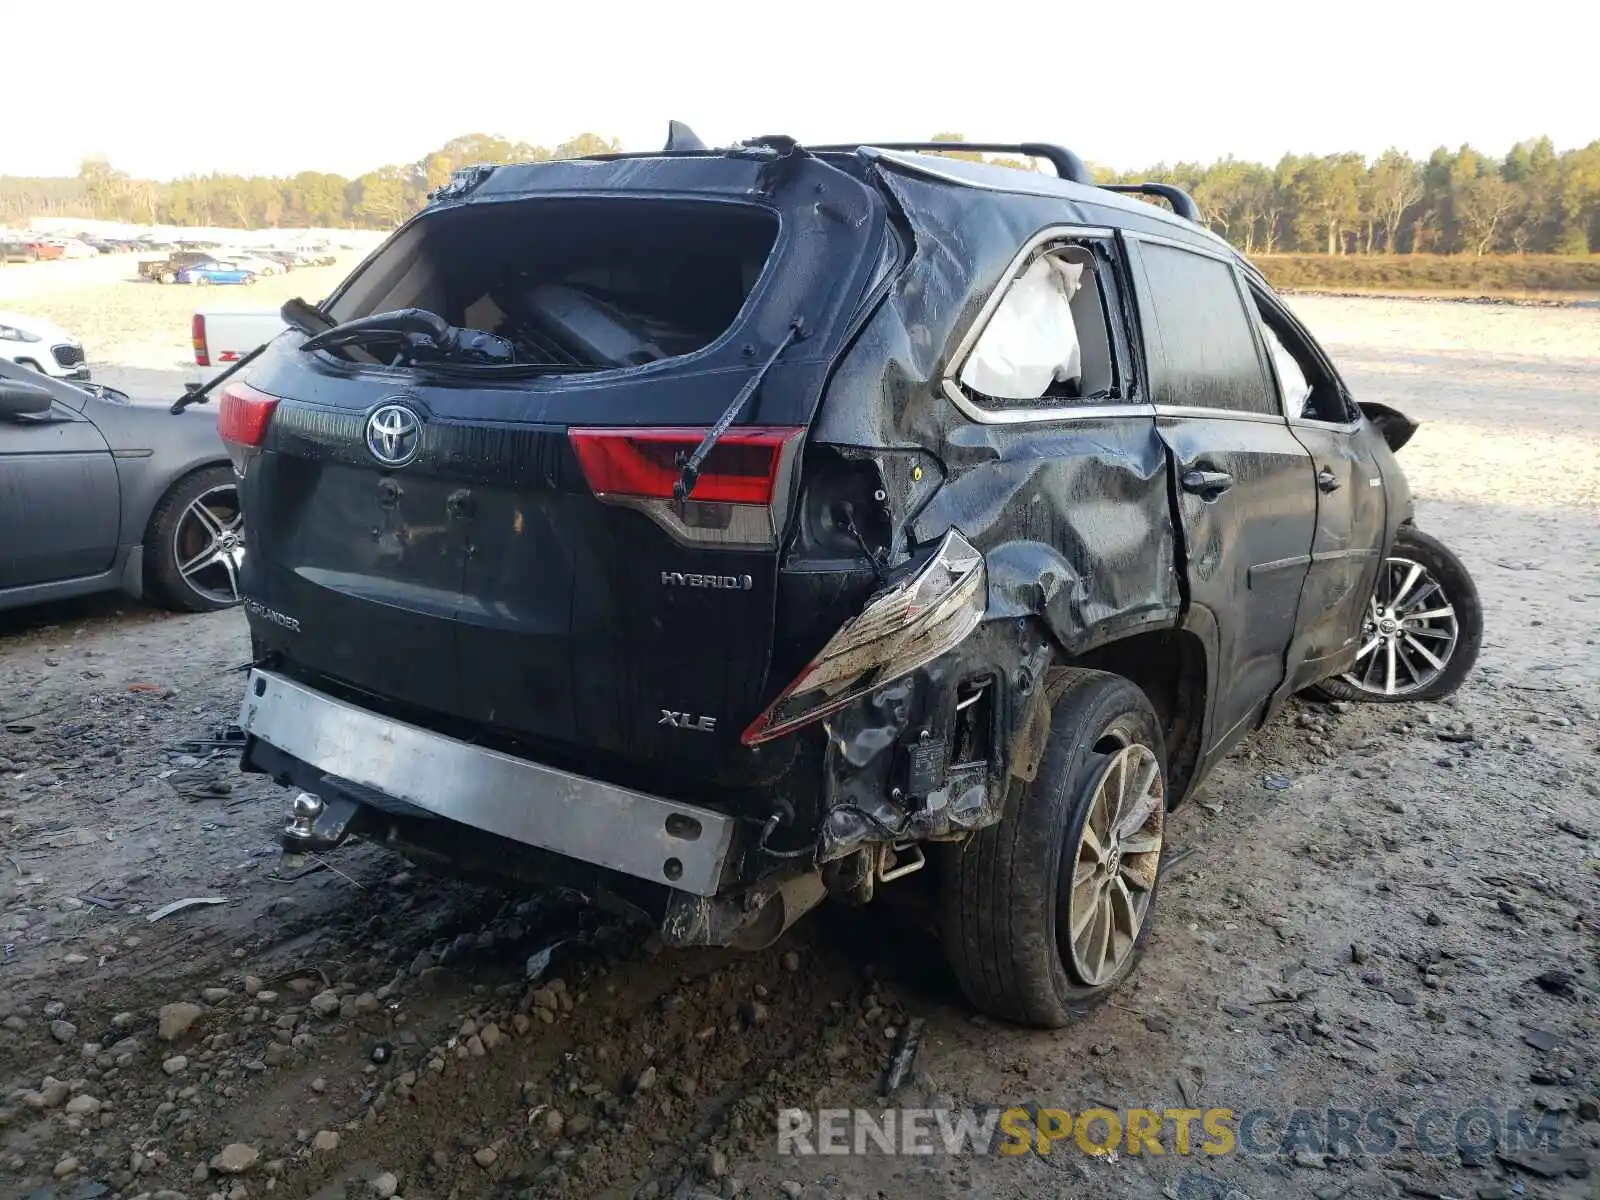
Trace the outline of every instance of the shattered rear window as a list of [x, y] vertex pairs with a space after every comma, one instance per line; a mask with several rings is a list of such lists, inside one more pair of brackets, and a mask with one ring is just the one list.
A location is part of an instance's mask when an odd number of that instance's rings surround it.
[[[448, 208], [424, 217], [399, 235], [354, 277], [330, 307], [329, 316], [337, 323], [404, 309], [423, 309], [460, 328], [491, 333], [510, 342], [517, 365], [578, 369], [606, 369], [636, 366], [694, 352], [713, 343], [733, 325], [771, 255], [779, 231], [776, 215], [761, 207], [707, 201], [600, 198], [543, 198]], [[363, 351], [383, 362], [383, 349], [367, 345]]]

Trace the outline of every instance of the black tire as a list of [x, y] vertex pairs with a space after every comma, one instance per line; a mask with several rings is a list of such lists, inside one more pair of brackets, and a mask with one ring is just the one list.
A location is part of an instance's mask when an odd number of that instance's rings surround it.
[[1166, 758], [1160, 724], [1144, 692], [1121, 676], [1076, 669], [1057, 672], [1049, 679], [1052, 708], [1050, 737], [1035, 780], [1029, 785], [1014, 781], [1001, 821], [946, 851], [941, 873], [943, 942], [963, 992], [978, 1009], [1004, 1020], [1044, 1028], [1057, 1028], [1085, 1015], [1108, 996], [1138, 964], [1149, 935], [1158, 891], [1159, 845], [1148, 864], [1148, 900], [1132, 946], [1114, 973], [1096, 983], [1087, 983], [1058, 936], [1058, 927], [1071, 921], [1068, 897], [1062, 895], [1063, 871], [1076, 867], [1080, 841], [1101, 776], [1124, 746], [1144, 746], [1159, 772], [1154, 783], [1160, 799], [1150, 820], [1158, 832], [1165, 817]]
[[[180, 565], [179, 530], [190, 505], [209, 493], [231, 492], [235, 511], [237, 507], [237, 480], [230, 465], [219, 465], [198, 470], [177, 481], [158, 503], [150, 519], [144, 543], [144, 590], [149, 600], [175, 611], [208, 612], [233, 607], [238, 601], [201, 588], [184, 577]], [[216, 578], [219, 585], [226, 574]]]
[[1347, 675], [1331, 677], [1306, 690], [1316, 699], [1390, 703], [1437, 700], [1455, 693], [1471, 671], [1480, 652], [1483, 626], [1481, 602], [1472, 576], [1456, 556], [1439, 540], [1409, 525], [1400, 529], [1390, 556], [1421, 564], [1436, 582], [1453, 611], [1458, 628], [1444, 667], [1422, 687], [1391, 695], [1357, 686]]

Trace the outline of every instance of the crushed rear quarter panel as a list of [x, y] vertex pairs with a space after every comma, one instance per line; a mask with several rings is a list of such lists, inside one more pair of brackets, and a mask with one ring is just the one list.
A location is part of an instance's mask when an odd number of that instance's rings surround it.
[[[907, 265], [837, 371], [813, 433], [818, 442], [885, 450], [926, 450], [938, 457], [947, 473], [942, 487], [902, 511], [898, 551], [939, 538], [952, 525], [984, 552], [989, 568], [989, 619], [1038, 617], [1068, 655], [1130, 632], [1175, 625], [1181, 602], [1166, 453], [1151, 417], [1131, 408], [1127, 416], [1079, 418], [1063, 407], [1063, 420], [1007, 425], [974, 423], [940, 389], [952, 353], [1024, 243], [1043, 229], [1059, 226], [1103, 227], [1110, 214], [1067, 198], [1017, 195], [997, 204], [992, 194], [884, 169], [879, 176], [909, 222], [916, 246]], [[1116, 223], [1125, 226], [1138, 219], [1118, 210]]]

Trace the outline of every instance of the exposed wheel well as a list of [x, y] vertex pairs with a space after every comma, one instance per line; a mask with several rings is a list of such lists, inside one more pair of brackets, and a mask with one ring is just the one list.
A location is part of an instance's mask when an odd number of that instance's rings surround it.
[[1057, 665], [1106, 671], [1129, 679], [1145, 693], [1160, 720], [1168, 756], [1169, 803], [1175, 805], [1189, 794], [1201, 752], [1208, 682], [1204, 647], [1197, 635], [1179, 630], [1163, 630], [1136, 635], [1104, 645]]

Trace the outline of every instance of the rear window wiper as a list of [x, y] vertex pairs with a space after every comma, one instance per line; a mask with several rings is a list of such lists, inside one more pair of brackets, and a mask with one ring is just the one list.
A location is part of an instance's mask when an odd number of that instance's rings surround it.
[[280, 309], [280, 317], [289, 327], [310, 337], [316, 336], [334, 327], [336, 323], [319, 307], [313, 305], [301, 298], [296, 297], [285, 302]]
[[698, 480], [702, 466], [719, 440], [738, 417], [778, 359], [792, 344], [805, 336], [805, 323], [802, 317], [796, 316], [775, 349], [738, 393], [734, 399], [683, 464], [680, 475], [674, 486], [674, 498], [680, 505], [688, 499]]
[[417, 308], [408, 308], [354, 319], [323, 330], [302, 343], [300, 350], [309, 352], [397, 340], [402, 344], [394, 365], [405, 366], [435, 362], [477, 365], [505, 365], [515, 362], [515, 352], [509, 340], [484, 331], [454, 327], [437, 314]]

